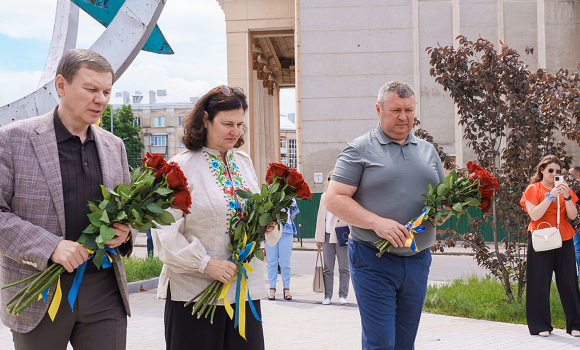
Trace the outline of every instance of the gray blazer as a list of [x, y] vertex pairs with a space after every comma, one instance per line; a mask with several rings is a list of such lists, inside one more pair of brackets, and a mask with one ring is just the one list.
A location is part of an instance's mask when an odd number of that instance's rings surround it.
[[[55, 110], [38, 117], [17, 121], [0, 128], [0, 285], [10, 284], [46, 269], [50, 256], [65, 234], [65, 220], [63, 190], [53, 116]], [[126, 153], [122, 140], [109, 132], [95, 126], [91, 126], [99, 155], [105, 188], [112, 188], [121, 183], [130, 184], [130, 178]], [[4, 324], [16, 332], [25, 333], [35, 328], [47, 312], [57, 284], [53, 283], [50, 289], [47, 302], [35, 301], [19, 316], [8, 315], [5, 305], [8, 301], [23, 285], [14, 286], [0, 292], [0, 315]], [[128, 315], [130, 314], [126, 276], [120, 255], [113, 255], [113, 265], [122, 298]], [[120, 253], [130, 255], [134, 243], [135, 231], [131, 242], [123, 245]], [[68, 309], [62, 304], [58, 312], [64, 312]]]

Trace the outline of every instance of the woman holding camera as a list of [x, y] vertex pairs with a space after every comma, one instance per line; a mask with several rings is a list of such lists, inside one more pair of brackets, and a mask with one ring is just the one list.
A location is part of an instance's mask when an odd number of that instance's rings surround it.
[[[556, 176], [562, 178], [561, 173], [562, 163], [555, 155], [548, 155], [543, 158], [537, 167], [536, 172], [529, 185], [524, 192], [520, 203], [531, 218], [528, 230], [526, 309], [527, 322], [530, 334], [547, 337], [553, 329], [551, 325], [550, 304], [550, 289], [553, 271], [555, 275], [557, 284], [566, 318], [566, 332], [576, 337], [580, 336], [580, 293], [577, 280], [574, 246], [572, 240], [574, 232], [567, 219], [574, 220], [578, 214], [576, 204], [578, 198], [564, 181], [555, 181]], [[560, 208], [560, 217], [559, 230], [562, 240], [562, 247], [554, 249], [536, 252], [533, 247], [531, 232], [541, 228], [558, 227], [558, 200]]]

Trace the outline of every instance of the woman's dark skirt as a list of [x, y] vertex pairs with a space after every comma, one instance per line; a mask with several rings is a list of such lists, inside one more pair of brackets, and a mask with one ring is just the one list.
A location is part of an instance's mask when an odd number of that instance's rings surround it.
[[[230, 319], [223, 306], [218, 306], [215, 312], [213, 324], [209, 323], [211, 315], [207, 318], [203, 316], [198, 319], [196, 315], [192, 315], [193, 303], [184, 308], [184, 301], [172, 301], [170, 288], [168, 286], [164, 317], [166, 346], [167, 350], [247, 350], [261, 350], [265, 349], [264, 342], [262, 323], [254, 318], [247, 301], [246, 305], [246, 341], [239, 334], [239, 329], [234, 328], [234, 320]], [[257, 314], [261, 317], [260, 300], [253, 301]], [[231, 304], [234, 309], [236, 304]]]

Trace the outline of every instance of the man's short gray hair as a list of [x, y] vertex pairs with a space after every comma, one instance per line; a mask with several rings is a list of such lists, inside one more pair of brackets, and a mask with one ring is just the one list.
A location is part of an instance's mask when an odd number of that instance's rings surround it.
[[382, 107], [382, 103], [387, 99], [388, 92], [395, 92], [399, 97], [403, 98], [407, 98], [415, 95], [414, 89], [406, 83], [399, 81], [390, 81], [383, 85], [380, 89], [378, 95], [378, 102]]
[[63, 55], [57, 67], [56, 76], [62, 75], [67, 82], [71, 83], [74, 77], [82, 67], [101, 72], [111, 72], [113, 83], [115, 79], [115, 74], [113, 69], [109, 62], [101, 55], [93, 51], [85, 49], [72, 49]]

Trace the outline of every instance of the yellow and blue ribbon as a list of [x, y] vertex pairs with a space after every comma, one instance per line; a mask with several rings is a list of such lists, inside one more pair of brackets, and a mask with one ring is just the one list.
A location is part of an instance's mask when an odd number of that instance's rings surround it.
[[[74, 311], [74, 305], [84, 273], [88, 261], [86, 261], [79, 266], [72, 285], [68, 295], [68, 300], [72, 310]], [[62, 293], [60, 279], [59, 275], [55, 294], [48, 310], [49, 317], [54, 321], [62, 299]], [[104, 268], [108, 268], [112, 266], [113, 260], [109, 253], [117, 254], [115, 250], [109, 247], [104, 247], [106, 259], [103, 259], [102, 266]], [[42, 299], [46, 302], [50, 285], [39, 295], [38, 300]], [[89, 259], [94, 256], [95, 251], [85, 248], [89, 253]]]
[[[256, 242], [246, 243], [247, 236], [244, 233], [244, 240], [245, 248], [231, 258], [230, 261], [235, 263], [238, 267], [237, 275], [227, 284], [223, 288], [217, 300], [224, 300], [224, 306], [229, 317], [235, 321], [234, 328], [239, 328], [239, 333], [243, 338], [247, 340], [245, 335], [246, 317], [245, 299], [241, 296], [246, 296], [252, 313], [257, 320], [261, 322], [254, 305], [251, 299], [249, 290], [247, 284], [248, 274], [252, 272], [252, 267], [248, 264], [243, 262], [253, 251], [256, 246]], [[234, 279], [237, 279], [235, 301], [236, 307], [234, 319], [234, 311], [226, 297], [228, 291]]]
[[421, 233], [425, 231], [425, 226], [420, 226], [422, 222], [427, 214], [426, 208], [424, 208], [420, 215], [408, 222], [405, 226], [409, 232], [409, 236], [406, 240], [404, 246], [409, 247], [414, 251], [419, 251], [416, 245], [414, 234]]

